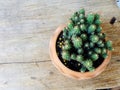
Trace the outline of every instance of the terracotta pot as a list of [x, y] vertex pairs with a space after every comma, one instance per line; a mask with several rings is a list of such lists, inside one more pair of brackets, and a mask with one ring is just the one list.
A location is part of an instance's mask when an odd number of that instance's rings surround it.
[[108, 53], [108, 56], [99, 67], [96, 68], [95, 71], [91, 72], [87, 72], [83, 73], [75, 71], [72, 70], [68, 68], [62, 63], [57, 55], [56, 48], [56, 41], [59, 35], [66, 25], [60, 25], [56, 30], [53, 35], [50, 41], [49, 51], [50, 55], [50, 57], [53, 63], [60, 72], [62, 72], [62, 74], [66, 75], [66, 76], [74, 78], [79, 80], [88, 79], [95, 77], [101, 73], [105, 69], [111, 58], [111, 52], [110, 51], [106, 52]]

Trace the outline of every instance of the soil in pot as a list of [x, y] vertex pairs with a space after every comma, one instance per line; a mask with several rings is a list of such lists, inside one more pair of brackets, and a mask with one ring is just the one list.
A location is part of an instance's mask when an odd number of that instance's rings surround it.
[[[63, 32], [61, 32], [57, 39], [56, 44], [56, 51], [59, 58], [64, 65], [68, 68], [75, 71], [80, 72], [80, 70], [82, 66], [83, 65], [79, 62], [75, 60], [73, 60], [67, 61], [63, 59], [61, 54], [62, 50], [63, 38], [62, 39], [63, 35]], [[101, 65], [104, 60], [104, 58], [100, 57], [99, 56], [98, 60], [96, 60], [93, 64], [93, 65], [96, 69], [99, 65]], [[73, 52], [76, 52], [74, 48], [70, 50]], [[86, 68], [85, 72], [89, 71], [87, 69]], [[86, 52], [88, 51], [83, 51]]]

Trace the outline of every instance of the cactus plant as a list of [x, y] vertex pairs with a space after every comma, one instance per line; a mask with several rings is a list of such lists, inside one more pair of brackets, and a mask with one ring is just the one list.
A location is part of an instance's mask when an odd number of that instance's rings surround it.
[[102, 30], [100, 16], [99, 14], [95, 14], [91, 13], [87, 15], [85, 15], [85, 11], [84, 9], [80, 9], [79, 11], [74, 13], [70, 19], [70, 21], [64, 29], [62, 35], [63, 39], [63, 43], [61, 47], [62, 51], [61, 54], [62, 59], [68, 61], [74, 60], [80, 63], [81, 67], [79, 70], [81, 72], [89, 71], [93, 71], [95, 70], [94, 63], [95, 62], [98, 60], [100, 60], [99, 58], [101, 57], [105, 59], [107, 56], [107, 50], [112, 50], [112, 42], [108, 40], [109, 41], [105, 40], [106, 35], [102, 32]]

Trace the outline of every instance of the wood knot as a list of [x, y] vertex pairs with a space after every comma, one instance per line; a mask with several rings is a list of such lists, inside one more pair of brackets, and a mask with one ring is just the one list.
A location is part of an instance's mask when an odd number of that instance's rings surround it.
[[49, 74], [52, 75], [55, 73], [51, 71], [50, 70]]

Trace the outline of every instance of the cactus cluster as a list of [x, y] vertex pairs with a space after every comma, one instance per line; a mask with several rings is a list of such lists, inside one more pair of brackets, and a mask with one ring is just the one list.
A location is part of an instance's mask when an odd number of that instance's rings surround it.
[[102, 31], [100, 16], [101, 15], [97, 14], [89, 13], [89, 14], [85, 16], [85, 11], [84, 9], [80, 9], [79, 11], [74, 13], [70, 19], [70, 20], [66, 27], [64, 28], [63, 33], [63, 44], [61, 48], [62, 48], [62, 52], [61, 54], [63, 59], [68, 61], [73, 60], [75, 60], [81, 63], [82, 67], [80, 68], [80, 72], [85, 72], [86, 70], [93, 71], [94, 71], [95, 67], [94, 68], [93, 63], [101, 57], [106, 58], [107, 56], [107, 50], [112, 50], [112, 42], [108, 40], [107, 42], [105, 39], [106, 35], [100, 31]]

